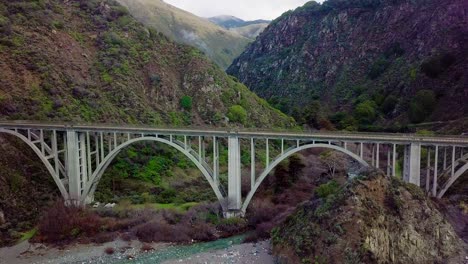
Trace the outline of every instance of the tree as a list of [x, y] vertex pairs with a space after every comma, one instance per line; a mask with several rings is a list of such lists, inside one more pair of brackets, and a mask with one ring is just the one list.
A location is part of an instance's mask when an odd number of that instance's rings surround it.
[[289, 163], [288, 168], [290, 177], [293, 182], [297, 181], [300, 177], [305, 166], [303, 159], [301, 155], [295, 154], [296, 155], [292, 155], [289, 159]]
[[409, 112], [409, 116], [410, 120], [414, 123], [419, 123], [425, 120], [433, 111], [435, 107], [436, 102], [436, 97], [434, 92], [430, 90], [420, 90], [416, 95], [411, 102]]
[[362, 124], [369, 124], [373, 122], [375, 120], [376, 116], [376, 112], [375, 108], [376, 106], [375, 102], [370, 100], [367, 100], [357, 105], [355, 110], [354, 113], [357, 120]]
[[227, 116], [231, 122], [237, 122], [243, 124], [245, 124], [247, 120], [247, 112], [242, 106], [238, 105], [230, 106]]
[[192, 97], [188, 96], [183, 96], [180, 101], [181, 106], [184, 110], [189, 111], [192, 109]]
[[323, 153], [320, 156], [321, 161], [325, 163], [328, 167], [328, 171], [331, 177], [334, 177], [337, 170], [343, 170], [345, 167], [345, 160], [339, 153], [330, 150]]
[[291, 186], [291, 177], [289, 177], [289, 172], [288, 172], [286, 163], [282, 162], [283, 163], [278, 164], [276, 168], [275, 169], [274, 176], [275, 182], [274, 189], [275, 193], [280, 193], [284, 191], [284, 189], [285, 189]]

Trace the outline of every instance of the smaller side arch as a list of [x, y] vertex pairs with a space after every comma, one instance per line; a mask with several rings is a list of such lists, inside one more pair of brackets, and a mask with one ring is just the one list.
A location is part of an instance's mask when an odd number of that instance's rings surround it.
[[449, 180], [442, 189], [437, 196], [438, 199], [442, 198], [451, 186], [455, 183], [457, 179], [461, 177], [464, 173], [468, 171], [468, 163], [467, 163], [458, 170]]
[[42, 162], [45, 166], [54, 180], [61, 194], [65, 200], [68, 200], [69, 196], [69, 195], [58, 175], [56, 175], [55, 170], [47, 159], [42, 153], [37, 146], [33, 144], [30, 140], [21, 134], [17, 132], [5, 129], [0, 129], [0, 133], [2, 133], [12, 135], [18, 138], [24, 142], [32, 149]]
[[180, 151], [194, 163], [202, 173], [211, 186], [224, 210], [224, 206], [222, 202], [224, 198], [220, 190], [210, 174], [206, 168], [187, 150], [180, 145], [162, 138], [150, 137], [142, 137], [138, 138], [132, 139], [120, 145], [109, 153], [105, 158], [99, 165], [93, 173], [84, 190], [82, 194], [81, 202], [84, 203], [89, 195], [94, 194], [99, 181], [105, 171], [117, 155], [125, 148], [133, 144], [138, 142], [147, 141], [158, 142], [166, 144]]
[[260, 176], [256, 181], [253, 189], [249, 193], [245, 200], [241, 209], [241, 213], [245, 214], [246, 210], [257, 190], [266, 177], [270, 174], [273, 169], [280, 163], [287, 158], [296, 153], [307, 149], [316, 148], [324, 148], [336, 150], [348, 155], [357, 161], [364, 166], [369, 167], [369, 164], [359, 156], [346, 149], [334, 145], [324, 144], [308, 144], [298, 147], [294, 147], [289, 149], [282, 155], [273, 162], [264, 170]]

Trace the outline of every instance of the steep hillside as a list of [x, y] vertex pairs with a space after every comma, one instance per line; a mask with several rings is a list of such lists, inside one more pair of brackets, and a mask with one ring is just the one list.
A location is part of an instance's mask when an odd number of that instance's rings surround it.
[[256, 37], [262, 33], [269, 24], [270, 23], [261, 23], [257, 24], [252, 24], [240, 27], [232, 28], [230, 30], [245, 37], [250, 39], [255, 40]]
[[97, 0], [89, 1], [38, 0], [34, 1], [0, 1], [0, 12], [0, 112], [3, 118], [37, 120], [72, 120], [90, 122], [144, 123], [154, 125], [168, 124], [177, 126], [198, 125], [210, 125], [223, 126], [232, 106], [241, 104], [247, 116], [244, 126], [282, 126], [290, 124], [290, 119], [272, 108], [242, 85], [233, 80], [194, 48], [173, 43], [155, 30], [149, 30], [133, 19], [125, 8], [112, 1]]
[[128, 8], [133, 16], [146, 25], [154, 28], [176, 42], [187, 44], [196, 47], [205, 53], [215, 62], [224, 69], [228, 67], [236, 57], [240, 55], [250, 41], [250, 40], [234, 32], [229, 31], [206, 20], [183, 10], [179, 9], [160, 0], [116, 0]]
[[224, 15], [221, 15], [217, 16], [208, 18], [208, 20], [218, 25], [228, 29], [233, 28], [244, 26], [245, 26], [245, 21], [241, 19], [234, 16]]
[[[211, 126], [284, 127], [292, 125], [293, 120], [273, 108], [242, 85], [228, 76], [195, 48], [175, 43], [153, 29], [148, 29], [132, 18], [127, 9], [114, 1], [102, 0], [84, 0], [78, 1], [58, 0], [14, 1], [0, 0], [0, 119], [25, 120], [64, 121], [182, 126]], [[28, 147], [7, 136], [0, 135], [0, 221], [0, 245], [10, 244], [35, 225], [40, 214], [50, 201], [58, 196], [56, 187], [43, 166]], [[148, 163], [149, 158], [131, 166], [154, 170]], [[147, 156], [153, 158], [154, 150], [149, 145]], [[176, 175], [186, 173], [179, 170]]]
[[272, 237], [274, 248], [274, 252], [279, 258], [281, 263], [413, 263], [417, 264], [434, 263], [463, 263], [466, 250], [466, 245], [456, 235], [453, 228], [420, 189], [414, 185], [406, 184], [395, 178], [388, 178], [378, 172], [368, 172], [345, 185], [343, 189], [318, 187], [315, 199], [302, 205], [278, 228], [272, 231]]
[[[318, 128], [331, 128], [330, 120], [338, 129], [370, 129], [368, 125], [375, 124], [387, 127], [391, 124], [397, 127], [410, 123], [453, 120], [468, 116], [468, 61], [467, 57], [468, 51], [468, 7], [465, 0], [419, 0], [415, 1], [403, 0], [392, 1], [328, 0], [321, 5], [312, 1], [294, 11], [287, 12], [271, 24], [227, 70], [260, 95], [297, 118]], [[450, 125], [453, 133], [468, 129], [466, 119], [463, 125], [456, 126]]]
[[214, 23], [225, 28], [235, 32], [245, 37], [253, 40], [268, 26], [271, 21], [263, 20], [245, 21], [239, 18], [232, 16], [223, 15], [219, 16], [215, 16], [207, 19]]

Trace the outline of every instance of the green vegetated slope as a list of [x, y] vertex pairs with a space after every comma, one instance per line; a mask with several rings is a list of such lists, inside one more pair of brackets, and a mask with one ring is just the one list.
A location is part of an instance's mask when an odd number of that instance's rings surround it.
[[239, 18], [232, 16], [224, 15], [220, 15], [222, 16], [217, 16], [208, 18], [208, 20], [220, 26], [230, 30], [239, 34], [245, 37], [253, 40], [268, 26], [271, 21], [263, 20], [245, 21]]
[[117, 0], [123, 5], [129, 8], [131, 14], [146, 25], [153, 27], [175, 41], [195, 46], [206, 54], [215, 62], [224, 69], [228, 67], [236, 57], [240, 55], [247, 45], [251, 40], [241, 35], [216, 25], [205, 19], [175, 7], [160, 0]]
[[365, 173], [341, 188], [330, 183], [319, 186], [316, 190], [316, 196], [313, 200], [303, 204], [282, 224], [272, 231], [272, 239], [275, 253], [285, 263], [425, 263], [463, 263], [464, 254], [463, 243], [455, 233], [453, 228], [444, 218], [433, 203], [417, 186], [403, 183], [400, 179], [385, 177], [378, 172], [373, 171]]
[[[465, 0], [443, 0], [391, 1], [329, 0], [321, 4], [312, 1], [297, 9], [286, 13], [274, 21], [227, 70], [254, 91], [277, 107], [293, 115], [299, 121], [310, 124], [317, 128], [360, 129], [372, 129], [369, 125], [375, 124], [385, 127], [398, 127], [411, 123], [454, 120], [468, 117], [468, 94], [467, 90], [468, 76], [467, 17]], [[448, 125], [451, 133], [460, 133], [468, 123], [466, 119]]]
[[252, 24], [240, 27], [232, 28], [229, 30], [235, 32], [250, 39], [255, 40], [256, 37], [261, 34], [269, 24], [267, 23], [261, 23], [257, 24]]
[[[227, 75], [195, 48], [175, 43], [154, 29], [146, 28], [132, 17], [126, 8], [114, 1], [98, 0], [67, 1], [55, 0], [0, 1], [0, 119], [17, 120], [66, 121], [88, 123], [144, 124], [154, 126], [207, 126], [226, 127], [237, 126], [270, 128], [294, 126], [294, 120], [269, 106], [267, 102], [249, 91], [246, 87]], [[1, 136], [3, 152], [7, 157], [0, 160], [0, 229], [2, 245], [20, 237], [22, 232], [26, 231], [36, 223], [42, 207], [47, 206], [47, 201], [58, 196], [54, 183], [45, 180], [51, 178], [26, 144]], [[155, 190], [155, 202], [170, 202], [177, 197], [172, 196], [175, 187], [172, 183], [180, 179], [180, 185], [201, 186], [199, 191], [209, 186], [190, 164], [183, 166], [186, 160], [162, 146], [148, 143], [133, 146], [118, 157], [103, 179], [101, 197], [113, 199], [113, 194], [105, 191], [116, 191], [116, 195], [132, 196], [127, 190]], [[34, 193], [36, 199], [33, 204], [27, 194]], [[120, 189], [115, 179], [125, 180]], [[41, 184], [30, 184], [41, 180]], [[138, 202], [142, 197], [133, 198]], [[176, 171], [175, 166], [183, 168]], [[197, 197], [202, 200], [211, 198]], [[183, 202], [183, 196], [177, 200]]]
[[4, 118], [12, 119], [80, 121], [87, 122], [140, 123], [154, 125], [169, 124], [179, 126], [212, 124], [221, 127], [232, 106], [239, 105], [247, 112], [244, 126], [273, 127], [289, 126], [292, 120], [269, 106], [266, 102], [253, 94], [244, 86], [229, 77], [195, 48], [174, 43], [155, 30], [146, 28], [131, 17], [126, 8], [112, 1], [79, 1], [40, 0], [36, 1], [2, 1], [0, 7], [0, 77], [2, 81], [0, 88], [0, 111]]

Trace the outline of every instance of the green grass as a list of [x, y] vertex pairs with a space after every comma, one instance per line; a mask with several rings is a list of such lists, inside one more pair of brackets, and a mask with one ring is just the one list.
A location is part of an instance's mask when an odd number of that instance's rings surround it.
[[194, 202], [190, 202], [181, 204], [171, 203], [167, 204], [155, 203], [146, 204], [132, 205], [129, 207], [132, 209], [140, 209], [149, 208], [157, 210], [173, 210], [181, 212], [185, 212], [189, 210], [190, 208], [199, 204], [200, 203]]
[[32, 238], [37, 232], [37, 228], [34, 228], [26, 232], [22, 233], [22, 235], [18, 242], [19, 243], [24, 242], [22, 241], [26, 241]]

